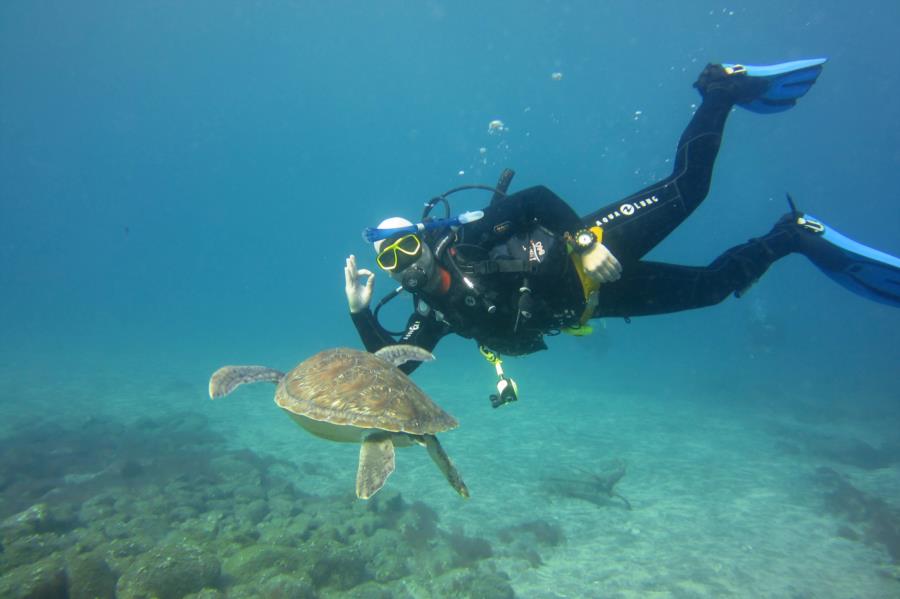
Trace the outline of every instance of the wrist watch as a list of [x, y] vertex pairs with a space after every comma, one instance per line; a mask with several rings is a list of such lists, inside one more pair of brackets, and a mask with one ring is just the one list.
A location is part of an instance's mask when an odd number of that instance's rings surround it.
[[573, 235], [572, 240], [573, 251], [579, 254], [584, 254], [593, 248], [599, 240], [596, 234], [592, 229], [585, 228], [579, 230]]

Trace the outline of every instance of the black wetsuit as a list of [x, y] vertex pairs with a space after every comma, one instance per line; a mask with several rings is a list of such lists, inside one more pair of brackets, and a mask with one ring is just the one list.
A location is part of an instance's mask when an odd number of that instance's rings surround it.
[[[777, 226], [764, 236], [728, 250], [704, 268], [645, 261], [641, 259], [690, 215], [706, 196], [726, 120], [735, 100], [723, 91], [707, 90], [703, 101], [679, 140], [673, 173], [664, 180], [581, 218], [561, 199], [545, 187], [532, 187], [506, 197], [487, 208], [483, 219], [461, 227], [457, 256], [491, 252], [491, 248], [513, 244], [523, 236], [534, 245], [534, 232], [549, 246], [538, 225], [556, 235], [557, 243], [546, 252], [547, 267], [528, 275], [528, 287], [532, 289], [532, 318], [516, 320], [523, 273], [485, 275], [474, 279], [487, 297], [474, 298], [455, 274], [449, 293], [440, 297], [416, 298], [416, 309], [399, 341], [432, 350], [440, 338], [451, 332], [471, 338], [502, 354], [519, 355], [546, 348], [541, 337], [577, 324], [585, 305], [582, 286], [558, 236], [598, 224], [603, 230], [602, 242], [622, 264], [621, 280], [601, 285], [593, 317], [625, 317], [660, 314], [712, 305], [749, 287], [776, 260], [797, 249], [795, 236], [786, 228]], [[364, 344], [370, 352], [397, 341], [378, 324], [369, 308], [351, 316]], [[418, 363], [407, 363], [402, 369], [412, 371]], [[495, 313], [489, 313], [487, 305], [495, 306]]]

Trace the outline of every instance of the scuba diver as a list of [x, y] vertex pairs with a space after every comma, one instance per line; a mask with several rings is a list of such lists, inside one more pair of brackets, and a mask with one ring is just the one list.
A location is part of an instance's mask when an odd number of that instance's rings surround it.
[[[775, 261], [791, 253], [801, 253], [834, 280], [858, 294], [889, 305], [900, 306], [900, 260], [842, 236], [820, 220], [798, 210], [788, 195], [789, 210], [767, 234], [727, 250], [705, 268], [648, 261], [641, 259], [685, 220], [706, 197], [727, 117], [735, 105], [762, 114], [785, 111], [810, 90], [827, 59], [812, 59], [765, 66], [709, 63], [694, 84], [703, 100], [678, 142], [673, 173], [658, 183], [582, 217], [548, 188], [540, 186], [506, 194], [513, 171], [504, 171], [496, 188], [464, 185], [429, 201], [419, 224], [396, 216], [363, 233], [374, 246], [378, 266], [401, 285], [370, 310], [375, 275], [372, 271], [358, 268], [353, 254], [345, 262], [345, 288], [352, 320], [368, 352], [393, 343], [410, 343], [431, 351], [442, 337], [451, 333], [476, 340], [483, 355], [497, 368], [497, 394], [490, 397], [494, 408], [517, 399], [517, 386], [503, 371], [499, 355], [524, 355], [546, 348], [543, 337], [562, 332], [581, 335], [589, 333], [591, 318], [655, 315], [715, 305], [732, 294], [739, 298]], [[413, 294], [414, 310], [404, 331], [391, 334], [378, 321], [378, 309], [403, 290]], [[452, 217], [447, 195], [471, 188], [493, 190], [491, 203], [483, 210]], [[445, 218], [430, 217], [437, 203], [445, 206]], [[406, 363], [400, 368], [409, 374], [419, 363]]]

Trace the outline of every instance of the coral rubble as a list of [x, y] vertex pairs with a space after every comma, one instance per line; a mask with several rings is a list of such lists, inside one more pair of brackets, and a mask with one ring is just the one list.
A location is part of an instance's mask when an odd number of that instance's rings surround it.
[[0, 500], [0, 597], [135, 598], [144, 597], [205, 599], [255, 597], [326, 598], [336, 596], [383, 597], [514, 597], [508, 577], [495, 565], [492, 546], [486, 539], [467, 536], [461, 529], [443, 530], [436, 512], [423, 502], [407, 502], [400, 494], [386, 490], [365, 504], [348, 495], [329, 496], [310, 493], [319, 468], [282, 462], [246, 451], [229, 450], [197, 415], [172, 415], [129, 425], [92, 419], [71, 428], [41, 425], [0, 442], [5, 458], [0, 465], [4, 488]]

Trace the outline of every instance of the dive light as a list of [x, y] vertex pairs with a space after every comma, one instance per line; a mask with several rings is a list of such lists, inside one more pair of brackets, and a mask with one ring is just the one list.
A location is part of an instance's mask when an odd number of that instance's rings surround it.
[[518, 400], [518, 388], [517, 384], [513, 379], [506, 375], [502, 367], [502, 361], [498, 355], [483, 345], [479, 345], [479, 350], [483, 357], [494, 366], [498, 379], [496, 386], [497, 393], [489, 395], [489, 399], [493, 408], [497, 408], [508, 403], [513, 402]]
[[517, 385], [515, 381], [506, 375], [500, 375], [497, 385], [497, 394], [491, 394], [489, 397], [492, 407], [497, 408], [508, 403], [513, 402], [518, 400]]

